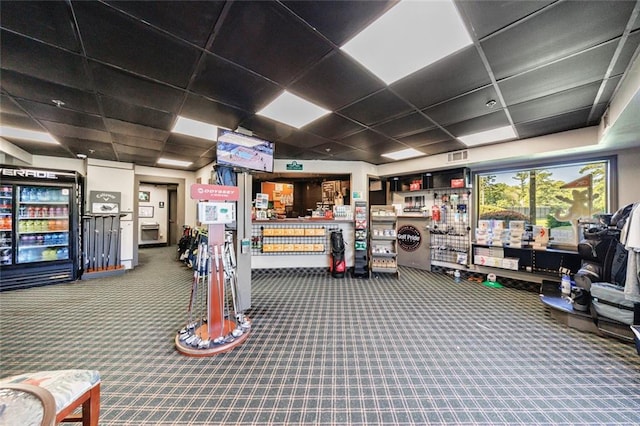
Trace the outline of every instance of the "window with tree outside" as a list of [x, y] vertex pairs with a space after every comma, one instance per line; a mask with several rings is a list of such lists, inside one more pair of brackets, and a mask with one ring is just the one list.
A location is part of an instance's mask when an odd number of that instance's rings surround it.
[[496, 172], [478, 173], [476, 179], [478, 191], [478, 220], [487, 220], [502, 221], [506, 228], [511, 220], [525, 221], [528, 225], [548, 228], [552, 244], [565, 245], [575, 245], [581, 237], [578, 233], [578, 222], [597, 218], [599, 214], [611, 212], [609, 192], [611, 159], [585, 162]]

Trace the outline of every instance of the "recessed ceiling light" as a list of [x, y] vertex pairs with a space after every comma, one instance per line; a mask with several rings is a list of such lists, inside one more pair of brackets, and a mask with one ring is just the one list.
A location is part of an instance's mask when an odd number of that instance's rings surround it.
[[399, 160], [411, 158], [425, 155], [424, 153], [412, 148], [402, 150], [383, 154], [380, 154], [385, 157], [390, 158], [394, 160]]
[[181, 167], [186, 167], [190, 166], [193, 162], [178, 160], [163, 158], [159, 158], [156, 164], [169, 165]]
[[341, 48], [366, 67], [386, 83], [390, 84], [473, 43], [452, 1], [447, 1], [403, 1], [395, 6], [345, 44]]
[[506, 127], [497, 128], [477, 133], [457, 137], [459, 140], [468, 146], [473, 146], [502, 141], [516, 138], [516, 134], [511, 126], [504, 126]]
[[486, 103], [486, 105], [488, 108], [492, 108], [497, 104], [496, 100], [492, 99], [490, 100]]
[[65, 105], [65, 102], [61, 100], [56, 99], [52, 99], [52, 101], [57, 107], [61, 107]]
[[217, 135], [218, 127], [214, 125], [180, 116], [179, 115], [171, 132], [196, 137], [213, 141], [217, 141]]
[[256, 114], [278, 121], [296, 128], [300, 128], [309, 123], [329, 113], [330, 111], [316, 105], [286, 91], [284, 91], [281, 95]]
[[37, 131], [29, 130], [6, 126], [0, 126], [0, 136], [9, 138], [13, 138], [21, 140], [54, 144], [59, 144], [59, 142], [52, 137], [49, 133]]

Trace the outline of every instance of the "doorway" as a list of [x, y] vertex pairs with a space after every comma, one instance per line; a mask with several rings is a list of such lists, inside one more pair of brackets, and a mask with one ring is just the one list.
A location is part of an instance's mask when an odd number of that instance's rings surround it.
[[176, 244], [181, 236], [180, 230], [178, 228], [178, 193], [177, 186], [169, 186], [167, 190], [168, 192], [168, 214], [167, 237], [167, 245], [170, 246]]

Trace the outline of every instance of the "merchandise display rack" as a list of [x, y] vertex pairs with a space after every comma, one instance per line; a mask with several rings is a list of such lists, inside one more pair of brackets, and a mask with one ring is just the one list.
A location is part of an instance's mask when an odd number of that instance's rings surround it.
[[398, 278], [397, 257], [397, 217], [394, 206], [390, 205], [382, 206], [371, 206], [370, 221], [371, 225], [369, 234], [370, 238], [369, 246], [370, 254], [370, 271], [376, 276], [380, 274], [393, 274]]
[[368, 249], [367, 244], [368, 234], [368, 209], [366, 201], [356, 201], [354, 204], [355, 213], [354, 252], [354, 261], [353, 276], [367, 278], [369, 277], [368, 261]]
[[469, 265], [470, 257], [469, 253], [471, 245], [470, 234], [471, 229], [469, 220], [470, 212], [471, 192], [466, 188], [437, 189], [434, 193], [434, 202], [432, 210], [432, 224], [429, 228], [430, 236], [431, 262], [438, 266], [442, 266]]

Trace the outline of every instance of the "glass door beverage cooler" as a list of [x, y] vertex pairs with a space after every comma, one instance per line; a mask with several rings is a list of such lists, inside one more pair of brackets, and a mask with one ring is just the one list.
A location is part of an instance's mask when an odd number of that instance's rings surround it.
[[0, 270], [2, 278], [0, 285], [0, 291], [72, 281], [78, 279], [81, 266], [79, 259], [80, 254], [79, 215], [82, 198], [82, 186], [81, 177], [78, 173], [50, 170], [19, 168], [2, 166], [0, 189]]

